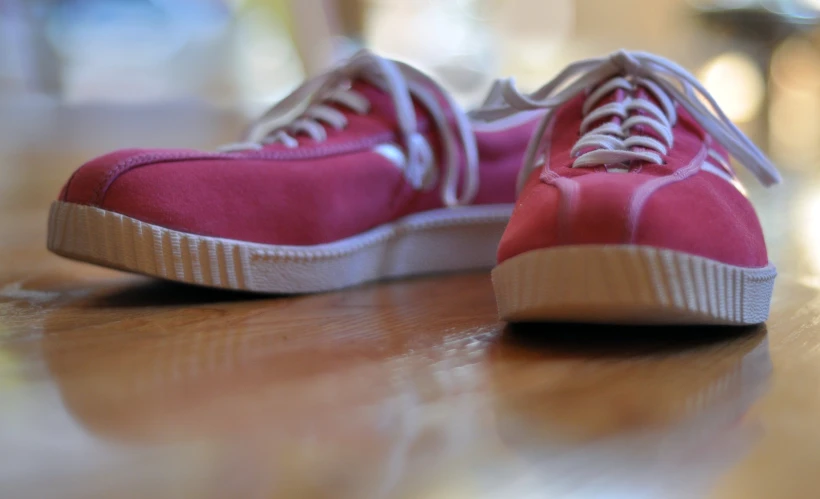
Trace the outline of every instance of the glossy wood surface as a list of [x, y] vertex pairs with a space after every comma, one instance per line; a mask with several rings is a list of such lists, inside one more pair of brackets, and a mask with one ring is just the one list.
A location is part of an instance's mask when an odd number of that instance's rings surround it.
[[66, 261], [45, 252], [46, 206], [70, 171], [85, 158], [123, 143], [173, 143], [211, 145], [237, 128], [235, 118], [198, 111], [175, 112], [173, 128], [159, 112], [141, 117], [141, 135], [107, 127], [116, 115], [55, 115], [41, 121], [42, 141], [4, 146], [0, 195], [0, 497], [5, 498], [174, 498], [492, 498], [613, 497], [820, 498], [820, 230], [819, 191], [812, 172], [787, 173], [787, 184], [772, 191], [752, 190], [780, 272], [770, 321], [755, 328], [625, 328], [555, 324], [508, 327], [497, 321], [488, 273], [451, 275], [366, 286], [336, 293], [299, 297], [262, 297], [173, 285]]

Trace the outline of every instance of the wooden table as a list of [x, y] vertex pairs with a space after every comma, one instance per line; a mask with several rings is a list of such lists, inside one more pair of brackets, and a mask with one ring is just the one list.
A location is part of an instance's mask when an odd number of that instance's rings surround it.
[[[787, 173], [787, 184], [773, 191], [752, 190], [780, 271], [771, 318], [765, 326], [749, 328], [633, 328], [553, 324], [507, 327], [497, 320], [488, 273], [451, 275], [366, 286], [341, 292], [301, 297], [258, 297], [164, 283], [59, 259], [45, 251], [46, 210], [64, 178], [85, 158], [120, 145], [165, 142], [209, 146], [228, 137], [237, 120], [223, 114], [185, 108], [169, 123], [166, 110], [136, 116], [106, 111], [47, 110], [27, 124], [4, 116], [5, 142], [0, 155], [0, 498], [17, 498], [395, 498], [707, 497], [755, 499], [820, 497], [820, 197], [816, 173]], [[29, 127], [24, 141], [11, 138], [20, 127]]]

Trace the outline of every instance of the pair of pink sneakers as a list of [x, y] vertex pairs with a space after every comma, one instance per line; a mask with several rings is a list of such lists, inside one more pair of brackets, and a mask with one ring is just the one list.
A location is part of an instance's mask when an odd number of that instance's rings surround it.
[[69, 258], [172, 280], [215, 287], [273, 293], [307, 293], [333, 290], [386, 278], [491, 267], [501, 318], [512, 321], [546, 320], [633, 323], [689, 323], [752, 324], [767, 319], [776, 271], [768, 259], [760, 224], [728, 161], [731, 154], [767, 185], [779, 181], [778, 173], [763, 154], [731, 123], [692, 75], [668, 60], [647, 53], [621, 51], [607, 57], [576, 62], [535, 93], [522, 96], [509, 81], [497, 81], [482, 108], [466, 114], [437, 83], [409, 65], [362, 52], [332, 71], [308, 81], [253, 125], [244, 141], [211, 153], [194, 150], [123, 150], [95, 159], [75, 171], [51, 209], [48, 248]]

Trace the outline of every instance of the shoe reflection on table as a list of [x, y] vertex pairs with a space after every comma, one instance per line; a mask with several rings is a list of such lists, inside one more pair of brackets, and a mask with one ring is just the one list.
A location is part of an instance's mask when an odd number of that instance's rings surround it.
[[[148, 479], [140, 486], [170, 472], [174, 477], [156, 486], [154, 497], [298, 497], [393, 497], [405, 479], [416, 480], [428, 456], [439, 456], [438, 443], [450, 437], [449, 412], [454, 400], [474, 397], [457, 383], [441, 384], [457, 366], [447, 358], [476, 350], [473, 334], [492, 318], [491, 293], [487, 288], [467, 288], [457, 298], [489, 310], [469, 317], [454, 316], [448, 306], [427, 306], [424, 317], [406, 304], [423, 299], [440, 301], [420, 280], [317, 296], [249, 300], [247, 296], [162, 283], [99, 293], [51, 314], [44, 325], [44, 357], [66, 410], [92, 437], [115, 447], [121, 460], [106, 476], [85, 476], [86, 488], [115, 486], [118, 491], [137, 471]], [[86, 310], [82, 317], [94, 316], [95, 324], [78, 324], [78, 310]], [[451, 324], [467, 325], [468, 331], [452, 331]], [[149, 449], [152, 460], [142, 459], [139, 452]], [[422, 320], [428, 327], [413, 327]], [[181, 304], [189, 311], [180, 315]]]
[[537, 491], [548, 491], [551, 497], [705, 497], [719, 479], [750, 450], [763, 429], [748, 411], [766, 390], [772, 369], [765, 326], [737, 329], [726, 328], [658, 327], [636, 328], [574, 325], [547, 325], [529, 324], [510, 328], [491, 351], [492, 380], [499, 436], [513, 454], [521, 458], [512, 473], [522, 478], [515, 480], [503, 496], [522, 497]]
[[[601, 490], [621, 491], [632, 498], [676, 485], [681, 491], [704, 490], [753, 443], [756, 425], [742, 418], [765, 387], [771, 368], [765, 329], [689, 328], [648, 328], [636, 337], [623, 328], [596, 326], [586, 334], [581, 326], [539, 325], [503, 329], [481, 313], [467, 330], [453, 330], [446, 309], [420, 318], [409, 308], [401, 307], [420, 287], [412, 283], [369, 287], [317, 298], [328, 303], [344, 301], [345, 307], [329, 307], [325, 316], [289, 297], [272, 300], [239, 300], [227, 293], [196, 292], [191, 305], [197, 308], [197, 320], [170, 319], [178, 309], [157, 307], [180, 287], [150, 286], [78, 305], [109, 310], [106, 321], [80, 328], [55, 311], [45, 323], [45, 360], [67, 410], [91, 435], [115, 447], [121, 461], [107, 477], [87, 476], [98, 488], [126, 483], [137, 468], [148, 481], [166, 480], [153, 488], [155, 497], [439, 497], [518, 497], [549, 492], [551, 497], [592, 496]], [[377, 314], [384, 331], [361, 331], [362, 314]], [[142, 307], [126, 309], [124, 303], [143, 295]], [[466, 289], [464, 299], [482, 303]]]

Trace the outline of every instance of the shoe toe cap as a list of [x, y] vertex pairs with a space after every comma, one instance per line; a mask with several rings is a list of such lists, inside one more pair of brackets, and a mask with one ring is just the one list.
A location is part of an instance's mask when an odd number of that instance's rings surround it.
[[[564, 189], [552, 184], [531, 185], [525, 190], [499, 247], [499, 262], [529, 251], [559, 246], [582, 245], [642, 245], [679, 251], [742, 267], [763, 267], [769, 263], [761, 227], [750, 201], [730, 183], [709, 173], [701, 172], [683, 181], [670, 183], [652, 191], [645, 199], [641, 200], [641, 183], [630, 184], [625, 175], [602, 174], [574, 180]], [[600, 181], [612, 179], [608, 186]]]
[[152, 163], [170, 161], [179, 158], [200, 154], [195, 151], [183, 150], [122, 149], [96, 158], [88, 162], [76, 170], [62, 189], [59, 197], [61, 201], [90, 206], [103, 207], [109, 190], [116, 180], [132, 169]]

